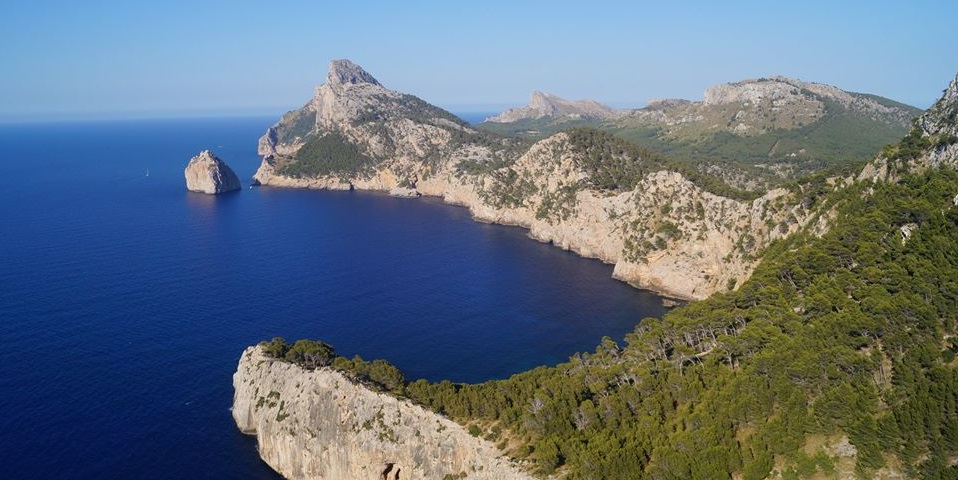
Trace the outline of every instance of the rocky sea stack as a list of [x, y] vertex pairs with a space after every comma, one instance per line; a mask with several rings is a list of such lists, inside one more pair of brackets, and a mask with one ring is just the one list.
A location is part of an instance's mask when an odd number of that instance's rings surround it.
[[218, 194], [238, 190], [242, 187], [237, 176], [229, 166], [209, 150], [205, 150], [191, 159], [185, 170], [185, 175], [187, 190], [209, 194]]

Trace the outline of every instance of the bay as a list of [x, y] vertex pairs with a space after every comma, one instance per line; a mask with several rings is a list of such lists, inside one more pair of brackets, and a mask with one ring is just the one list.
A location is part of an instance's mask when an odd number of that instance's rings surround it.
[[[343, 355], [386, 359], [403, 369], [407, 378], [477, 382], [563, 361], [575, 352], [593, 350], [604, 335], [619, 340], [643, 318], [662, 314], [661, 299], [611, 279], [611, 267], [528, 239], [523, 229], [474, 223], [467, 210], [434, 199], [399, 199], [368, 192], [324, 192], [245, 187], [258, 164], [256, 141], [274, 118], [232, 118], [0, 125], [0, 206], [0, 445], [0, 470], [5, 478], [279, 478], [258, 459], [254, 440], [237, 432], [230, 416], [233, 371], [244, 347], [272, 337], [324, 339]], [[215, 197], [185, 191], [182, 171], [190, 157], [208, 147], [232, 166], [244, 183], [243, 191]]]

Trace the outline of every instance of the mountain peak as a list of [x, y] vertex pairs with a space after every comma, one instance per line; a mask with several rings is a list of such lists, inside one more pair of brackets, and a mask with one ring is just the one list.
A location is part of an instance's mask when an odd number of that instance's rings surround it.
[[545, 117], [593, 118], [600, 119], [610, 118], [616, 115], [615, 110], [594, 100], [567, 100], [552, 94], [546, 93], [536, 90], [530, 96], [530, 103], [523, 107], [510, 109], [500, 114], [486, 119], [487, 122], [509, 123], [527, 119], [537, 119]]
[[930, 135], [941, 134], [954, 136], [958, 134], [958, 75], [950, 81], [948, 86], [944, 91], [942, 97], [937, 101], [923, 114], [918, 119], [918, 125], [922, 130], [924, 135]]
[[370, 74], [361, 67], [347, 59], [332, 60], [329, 65], [329, 72], [327, 78], [327, 84], [334, 85], [361, 84], [365, 83], [382, 86], [371, 74]]

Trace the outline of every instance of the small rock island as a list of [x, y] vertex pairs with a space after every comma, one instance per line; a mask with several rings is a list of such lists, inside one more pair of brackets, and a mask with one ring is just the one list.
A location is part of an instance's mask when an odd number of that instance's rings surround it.
[[189, 191], [200, 192], [213, 195], [241, 189], [241, 184], [237, 176], [229, 166], [209, 150], [204, 150], [198, 155], [192, 158], [185, 169], [186, 186]]

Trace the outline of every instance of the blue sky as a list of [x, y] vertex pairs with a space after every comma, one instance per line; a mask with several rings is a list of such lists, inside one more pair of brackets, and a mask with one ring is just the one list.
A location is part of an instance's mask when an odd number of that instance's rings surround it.
[[782, 75], [834, 85], [844, 89], [881, 95], [924, 108], [932, 103], [958, 71], [957, 2], [947, 1], [700, 1], [438, 1], [347, 2], [307, 1], [58, 1], [34, 0], [6, 5], [0, 20], [0, 120], [182, 115], [273, 114], [301, 106], [324, 79], [329, 59], [349, 58], [363, 66], [389, 88], [410, 93], [454, 111], [489, 111], [525, 104], [532, 89], [546, 91], [568, 98], [591, 98], [620, 107], [644, 105], [650, 98], [700, 99], [707, 86], [763, 76]]

